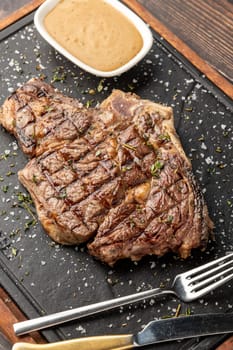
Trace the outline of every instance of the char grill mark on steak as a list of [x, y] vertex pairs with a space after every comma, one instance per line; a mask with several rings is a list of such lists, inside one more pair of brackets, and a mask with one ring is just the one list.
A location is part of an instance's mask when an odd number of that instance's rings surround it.
[[[44, 178], [54, 190], [53, 196], [58, 197], [49, 200], [47, 204], [47, 213], [53, 212], [59, 208], [63, 211], [67, 211], [71, 210], [80, 217], [82, 217], [84, 225], [89, 229], [89, 236], [95, 231], [104, 219], [103, 215], [105, 215], [111, 206], [123, 199], [125, 189], [136, 184], [144, 182], [147, 177], [133, 161], [131, 166], [121, 172], [109, 155], [103, 153], [96, 155], [102, 144], [97, 144], [98, 150], [94, 149], [88, 148], [89, 152], [82, 157], [74, 160], [69, 158], [68, 161], [72, 160], [71, 164], [66, 163], [67, 159], [63, 158], [62, 154], [63, 148], [47, 155], [43, 155], [37, 158], [37, 164], [40, 169], [40, 174], [35, 175], [33, 179]], [[111, 192], [105, 193], [106, 181], [109, 188], [114, 181], [116, 182], [115, 187], [111, 188]], [[127, 147], [122, 149], [127, 155], [126, 160], [132, 159], [131, 151], [129, 153]], [[69, 149], [72, 145], [72, 143], [66, 148], [66, 155], [69, 154]], [[58, 198], [62, 199], [64, 196], [64, 203], [59, 203]], [[21, 182], [25, 181], [21, 174]], [[76, 188], [77, 194], [71, 190]], [[84, 241], [88, 238], [79, 238]], [[61, 223], [60, 214], [59, 216], [59, 223]], [[104, 146], [101, 151], [104, 152]], [[113, 196], [111, 200], [111, 193]], [[54, 214], [52, 214], [55, 221]], [[34, 184], [30, 184], [35, 187]]]
[[212, 227], [212, 223], [208, 217], [207, 210], [191, 172], [191, 165], [184, 153], [174, 129], [171, 109], [154, 104], [148, 101], [137, 100], [134, 96], [126, 95], [115, 91], [102, 105], [109, 110], [113, 110], [116, 114], [124, 112], [133, 122], [140, 136], [147, 144], [152, 146], [156, 158], [150, 165], [151, 175], [148, 193], [140, 207], [134, 203], [134, 208], [124, 219], [117, 220], [117, 208], [111, 209], [100, 226], [94, 240], [89, 246], [90, 253], [108, 264], [113, 265], [117, 260], [129, 257], [133, 260], [138, 260], [145, 255], [150, 254], [162, 255], [169, 251], [178, 252], [184, 258], [190, 254], [192, 248], [205, 246], [209, 231]]
[[[40, 220], [48, 234], [56, 241], [65, 244], [77, 244], [93, 239], [89, 246], [89, 253], [112, 266], [119, 259], [128, 258], [138, 260], [145, 255], [150, 254], [162, 255], [169, 251], [177, 252], [183, 257], [188, 257], [192, 248], [205, 247], [209, 232], [212, 227], [204, 201], [192, 174], [191, 165], [184, 152], [174, 129], [172, 109], [141, 99], [135, 95], [116, 90], [98, 108], [86, 110], [75, 100], [68, 98], [57, 92], [50, 86], [38, 80], [34, 79], [18, 90], [3, 106], [0, 116], [0, 122], [18, 138], [25, 153], [34, 156], [24, 169], [19, 172], [19, 179], [29, 191], [35, 203]], [[31, 126], [35, 129], [34, 137], [30, 136], [29, 130]], [[7, 118], [17, 123], [17, 128]], [[28, 143], [23, 137], [28, 137]]]
[[38, 79], [32, 79], [27, 83], [16, 91], [11, 97], [7, 99], [3, 105], [0, 115], [0, 123], [17, 138], [22, 149], [28, 156], [37, 156], [45, 152], [50, 149], [59, 147], [63, 143], [65, 144], [79, 137], [91, 124], [91, 114], [76, 100], [66, 97], [47, 84]]
[[[145, 154], [150, 154], [152, 150], [141, 142], [136, 131], [130, 126], [128, 131], [126, 126], [126, 132], [114, 139], [110, 136], [108, 131], [98, 134], [96, 138], [92, 137], [93, 130], [97, 129], [101, 131], [104, 127], [104, 112], [101, 117], [94, 123], [83, 137], [85, 147], [85, 151], [81, 157], [69, 158], [69, 149], [73, 147], [73, 142], [66, 147], [66, 153], [63, 153], [64, 147], [46, 155], [43, 155], [37, 158], [41, 174], [38, 176], [46, 179], [55, 192], [55, 196], [61, 199], [64, 195], [64, 203], [59, 203], [58, 199], [51, 198], [47, 204], [47, 209], [48, 216], [51, 210], [55, 222], [54, 211], [59, 209], [66, 212], [72, 210], [78, 218], [82, 217], [84, 225], [88, 228], [88, 237], [93, 234], [99, 227], [111, 205], [117, 205], [124, 197], [124, 192], [130, 186], [134, 186], [145, 181], [147, 177], [139, 166], [134, 161], [135, 157], [135, 153], [141, 151], [136, 155], [141, 157]], [[117, 184], [113, 192], [113, 198], [109, 200], [110, 194], [100, 190], [108, 181], [112, 182], [116, 178]], [[145, 168], [145, 172], [149, 173], [153, 158], [150, 163]], [[80, 241], [84, 241], [88, 238], [84, 237], [79, 237]], [[26, 182], [21, 174], [21, 182]], [[119, 117], [115, 123], [119, 126]], [[77, 191], [77, 194], [73, 193], [72, 189]], [[67, 165], [66, 160], [72, 161]], [[130, 145], [131, 140], [135, 145]], [[114, 130], [114, 124], [110, 126]], [[59, 215], [59, 223], [62, 223]], [[121, 160], [119, 154], [123, 155]]]

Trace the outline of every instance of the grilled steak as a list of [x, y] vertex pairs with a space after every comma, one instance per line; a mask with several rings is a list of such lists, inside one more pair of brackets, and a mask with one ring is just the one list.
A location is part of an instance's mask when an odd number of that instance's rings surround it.
[[40, 155], [49, 149], [54, 149], [75, 139], [90, 126], [91, 120], [91, 116], [87, 109], [83, 108], [82, 104], [78, 101], [65, 96], [58, 92], [51, 86], [38, 79], [32, 79], [27, 83], [13, 93], [5, 102], [2, 107], [0, 113], [0, 122], [7, 130], [15, 135], [24, 153], [31, 157]]
[[32, 157], [24, 169], [19, 172], [19, 179], [30, 193], [35, 203], [39, 218], [46, 231], [55, 241], [65, 244], [77, 244], [89, 241], [88, 246], [90, 254], [112, 266], [118, 259], [129, 258], [137, 260], [148, 254], [162, 255], [170, 251], [178, 253], [181, 257], [186, 258], [194, 247], [205, 248], [212, 225], [203, 197], [192, 174], [191, 165], [183, 150], [174, 128], [172, 109], [140, 98], [136, 95], [115, 90], [98, 108], [86, 109], [76, 100], [65, 97], [40, 80], [33, 79], [19, 89], [4, 103], [0, 117], [1, 124], [17, 137], [24, 152]]

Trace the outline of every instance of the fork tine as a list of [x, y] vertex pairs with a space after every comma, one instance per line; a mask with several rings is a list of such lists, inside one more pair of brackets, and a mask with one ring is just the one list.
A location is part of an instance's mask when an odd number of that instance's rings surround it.
[[207, 287], [200, 290], [194, 293], [195, 297], [195, 299], [203, 296], [214, 290], [224, 284], [229, 281], [233, 278], [233, 273], [223, 278], [208, 286]]
[[[209, 285], [211, 287], [213, 284], [210, 283], [214, 281], [218, 282], [217, 281], [220, 277], [224, 277], [224, 276], [228, 277], [229, 276], [225, 276], [230, 272], [233, 271], [233, 266], [229, 268], [223, 271], [222, 271], [215, 275], [211, 276], [211, 277], [201, 281], [201, 282], [192, 285], [191, 292], [197, 291], [201, 289], [204, 286]], [[219, 280], [222, 281], [222, 279]]]
[[225, 260], [227, 260], [231, 258], [233, 258], [233, 253], [230, 253], [220, 258], [203, 265], [200, 266], [188, 271], [187, 272], [182, 274], [184, 276], [189, 277], [193, 276], [198, 273], [202, 271], [204, 271], [209, 268], [215, 266], [213, 265], [217, 265]]
[[233, 264], [233, 260], [230, 260], [223, 263], [222, 263], [216, 267], [206, 271], [206, 272], [203, 273], [198, 275], [194, 275], [196, 276], [191, 278], [189, 280], [190, 283], [193, 283], [197, 281], [200, 281], [205, 278], [212, 275], [220, 270], [226, 269], [226, 267], [232, 264]]

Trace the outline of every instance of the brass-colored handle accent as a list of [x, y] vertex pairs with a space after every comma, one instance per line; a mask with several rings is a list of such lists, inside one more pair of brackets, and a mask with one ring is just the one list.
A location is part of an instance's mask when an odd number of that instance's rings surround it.
[[89, 337], [77, 339], [67, 340], [53, 343], [43, 344], [33, 344], [20, 342], [14, 344], [12, 350], [124, 350], [133, 349], [134, 345], [133, 344], [133, 335], [129, 334], [124, 335], [119, 335], [101, 336]]

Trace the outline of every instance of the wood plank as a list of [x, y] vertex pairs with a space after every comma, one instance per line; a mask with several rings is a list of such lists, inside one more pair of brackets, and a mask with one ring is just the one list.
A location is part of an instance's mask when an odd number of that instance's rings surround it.
[[36, 8], [44, 2], [44, 0], [32, 0], [27, 4], [23, 6], [9, 15], [4, 18], [0, 20], [0, 30], [1, 30], [7, 27], [11, 24], [15, 22], [21, 18], [35, 10]]
[[143, 5], [159, 20], [169, 29], [181, 39], [203, 59], [233, 83], [233, 5], [227, 0], [191, 0], [187, 1], [179, 0], [155, 0], [153, 1], [137, 0]]
[[[133, 10], [158, 33], [166, 40], [179, 52], [186, 58], [199, 70], [211, 81], [223, 91], [228, 96], [233, 99], [233, 87], [232, 83], [228, 80], [207, 62], [196, 52], [188, 45], [169, 29], [169, 28], [156, 17], [157, 16], [156, 7], [151, 8], [152, 4], [154, 6], [158, 0], [154, 1], [136, 0], [124, 0], [125, 4], [129, 6]], [[155, 16], [149, 11], [149, 7], [154, 12]], [[164, 4], [168, 1], [161, 0], [162, 4]], [[147, 5], [147, 8], [143, 7]], [[175, 33], [178, 31], [174, 30]], [[143, 5], [139, 3], [140, 1]]]
[[30, 2], [32, 1], [30, 0], [16, 0], [18, 1], [12, 0], [1, 0], [0, 5], [0, 19], [2, 19], [8, 16], [13, 12], [14, 12]]
[[41, 344], [46, 343], [45, 339], [37, 332], [33, 332], [28, 335], [24, 335], [19, 337], [15, 335], [13, 328], [13, 324], [20, 321], [26, 320], [26, 318], [20, 310], [5, 291], [1, 287], [0, 289], [0, 329], [12, 344], [18, 342], [39, 343]]

